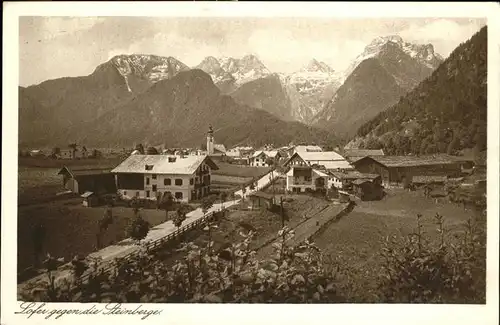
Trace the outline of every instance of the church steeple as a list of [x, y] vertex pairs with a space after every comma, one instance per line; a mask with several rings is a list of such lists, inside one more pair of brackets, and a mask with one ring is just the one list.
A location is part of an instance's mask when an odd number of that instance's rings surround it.
[[209, 129], [207, 133], [207, 151], [208, 155], [212, 155], [214, 152], [214, 138], [213, 133], [214, 133], [213, 129], [211, 125], [209, 125]]

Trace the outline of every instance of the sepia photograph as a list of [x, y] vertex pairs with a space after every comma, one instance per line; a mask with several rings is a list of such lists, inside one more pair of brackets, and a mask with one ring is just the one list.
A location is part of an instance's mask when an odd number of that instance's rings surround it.
[[[488, 202], [498, 201], [498, 139], [489, 138], [488, 127], [498, 129], [498, 103], [489, 104], [490, 72], [498, 82], [498, 54], [492, 71], [491, 47], [499, 50], [487, 16], [451, 16], [440, 10], [423, 16], [359, 17], [296, 15], [203, 15], [77, 15], [18, 15], [16, 49], [18, 79], [8, 108], [16, 113], [8, 135], [4, 119], [2, 140], [11, 137], [10, 173], [17, 169], [17, 189], [9, 184], [11, 227], [6, 230], [2, 208], [2, 274], [5, 250], [11, 251], [18, 314], [57, 314], [44, 309], [54, 303], [84, 303], [84, 309], [59, 312], [69, 314], [136, 315], [134, 319], [152, 319], [165, 304], [434, 304], [487, 305], [487, 284], [498, 286], [498, 266], [487, 276], [487, 249], [498, 249], [498, 233], [493, 247], [489, 247], [488, 219], [498, 217], [498, 202], [492, 211]], [[11, 234], [13, 246], [5, 247], [4, 232]], [[2, 206], [6, 183], [2, 180]]]

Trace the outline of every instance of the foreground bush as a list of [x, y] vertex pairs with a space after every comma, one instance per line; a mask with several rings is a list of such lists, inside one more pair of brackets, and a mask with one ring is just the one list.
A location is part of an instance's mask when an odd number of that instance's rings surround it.
[[253, 232], [239, 234], [245, 237], [244, 241], [216, 254], [212, 250], [213, 241], [202, 248], [190, 243], [184, 245], [179, 249], [187, 252], [187, 256], [172, 267], [168, 267], [154, 256], [145, 251], [129, 261], [117, 261], [115, 273], [109, 276], [90, 270], [91, 276], [87, 283], [76, 282], [62, 284], [56, 288], [53, 283], [47, 288], [34, 290], [36, 296], [26, 297], [30, 300], [53, 301], [104, 302], [146, 302], [155, 303], [208, 302], [212, 303], [225, 302], [272, 303], [342, 302], [342, 298], [336, 289], [335, 269], [326, 267], [318, 248], [309, 243], [293, 248], [289, 247], [285, 244], [294, 234], [286, 227], [279, 232], [281, 240], [274, 245], [275, 253], [269, 260], [256, 260], [254, 251], [250, 248]]
[[385, 261], [380, 284], [381, 299], [386, 302], [410, 303], [485, 303], [486, 277], [486, 238], [483, 225], [471, 221], [466, 222], [464, 234], [457, 236], [458, 241], [453, 243], [451, 239], [446, 240], [446, 230], [443, 224], [443, 218], [439, 215], [434, 216], [437, 230], [440, 235], [438, 242], [432, 242], [422, 230], [421, 215], [417, 215], [417, 231], [406, 238], [398, 239], [394, 237], [388, 238], [382, 253]]
[[[244, 239], [219, 252], [214, 252], [214, 244], [210, 236], [205, 246], [201, 248], [192, 243], [182, 244], [178, 251], [184, 252], [185, 256], [170, 267], [155, 254], [143, 249], [140, 254], [128, 260], [116, 260], [113, 274], [107, 275], [97, 271], [99, 261], [91, 261], [74, 263], [74, 281], [56, 284], [51, 274], [53, 267], [47, 269], [50, 285], [21, 293], [24, 300], [37, 301], [120, 302], [165, 303], [202, 302], [215, 303], [227, 302], [242, 303], [325, 303], [366, 301], [365, 297], [356, 296], [350, 270], [326, 259], [314, 244], [306, 242], [297, 247], [289, 247], [288, 242], [294, 232], [285, 227], [278, 234], [279, 239], [273, 246], [274, 252], [269, 259], [256, 259], [256, 251], [252, 249], [253, 231], [242, 230], [240, 234]], [[442, 216], [436, 215], [437, 231], [442, 235], [436, 243], [429, 241], [422, 229], [422, 217], [418, 215], [416, 232], [406, 237], [388, 238], [382, 253], [384, 261], [382, 270], [374, 270], [374, 274], [380, 274], [377, 293], [371, 302], [428, 303], [485, 303], [485, 276], [486, 264], [484, 228], [469, 221], [460, 240], [453, 242], [446, 237]], [[91, 275], [85, 283], [79, 280], [85, 269]]]

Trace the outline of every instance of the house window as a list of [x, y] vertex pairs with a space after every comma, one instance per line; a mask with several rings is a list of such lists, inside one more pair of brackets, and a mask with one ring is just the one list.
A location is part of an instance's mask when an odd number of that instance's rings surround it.
[[150, 190], [146, 191], [146, 197], [148, 197], [149, 199], [150, 195], [150, 191], [148, 191]]
[[194, 184], [194, 180], [192, 177], [190, 180], [190, 185], [193, 185]]
[[306, 182], [310, 182], [311, 181], [311, 177], [309, 176], [305, 176], [305, 180]]
[[123, 194], [125, 197], [127, 195], [127, 191], [124, 191]]
[[146, 185], [149, 185], [150, 183], [150, 179], [148, 176], [146, 179]]
[[138, 190], [136, 193], [136, 197], [139, 197], [140, 196], [140, 192]]
[[177, 186], [181, 186], [183, 183], [182, 179], [175, 179], [175, 185]]
[[156, 174], [152, 174], [152, 179], [155, 180], [157, 179], [157, 175]]
[[171, 179], [169, 178], [165, 178], [164, 181], [164, 185], [171, 185]]
[[183, 198], [183, 193], [181, 192], [175, 192], [175, 198], [179, 200], [182, 200]]
[[155, 184], [153, 185], [152, 186], [152, 191], [155, 192], [157, 191], [157, 185]]

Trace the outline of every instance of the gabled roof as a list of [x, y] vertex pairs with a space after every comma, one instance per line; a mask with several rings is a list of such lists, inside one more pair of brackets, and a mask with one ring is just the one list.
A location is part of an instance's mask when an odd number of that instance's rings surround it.
[[296, 152], [284, 163], [285, 167], [290, 161], [296, 157], [300, 157], [304, 161], [310, 165], [314, 165], [315, 164], [323, 166], [327, 169], [352, 169], [352, 167], [347, 160], [335, 151], [329, 151], [327, 152]]
[[226, 153], [226, 149], [224, 145], [222, 144], [214, 144], [214, 149], [219, 151], [223, 153]]
[[84, 168], [86, 167], [71, 168], [67, 166], [65, 166], [59, 170], [58, 175], [65, 174], [69, 174], [71, 177], [75, 178], [81, 176], [83, 176], [105, 174], [111, 173], [112, 167], [92, 167]]
[[358, 185], [366, 183], [371, 183], [371, 180], [369, 179], [357, 179], [352, 182], [354, 185]]
[[94, 192], [88, 191], [84, 193], [81, 195], [81, 197], [86, 198], [91, 196], [95, 193]]
[[278, 153], [278, 151], [277, 150], [273, 151], [264, 151], [260, 150], [253, 153], [252, 158], [255, 158], [262, 154], [263, 154], [270, 158], [275, 158]]
[[322, 148], [316, 145], [299, 145], [294, 148], [294, 150], [297, 152], [321, 152], [323, 151]]
[[256, 197], [267, 199], [269, 200], [273, 199], [273, 195], [271, 194], [260, 191], [257, 191], [252, 193], [248, 196], [253, 197], [251, 196]]
[[336, 171], [330, 171], [330, 174], [334, 176], [339, 179], [347, 179], [345, 180], [353, 179], [351, 180], [358, 179], [374, 179], [378, 177], [381, 177], [377, 174], [369, 174], [361, 173], [357, 171], [348, 171], [344, 172]]
[[[188, 155], [181, 157], [182, 156], [164, 155], [134, 155], [129, 157], [110, 172], [115, 173], [137, 173], [160, 174], [193, 174], [196, 170], [204, 161], [213, 169], [219, 169], [216, 165], [208, 156]], [[146, 164], [148, 168], [146, 171]]]
[[356, 157], [375, 156], [383, 156], [385, 155], [383, 150], [381, 149], [375, 149], [377, 150], [369, 149], [348, 149], [344, 150], [345, 157]]
[[412, 178], [412, 182], [415, 183], [425, 184], [428, 183], [442, 183], [447, 181], [447, 177], [445, 176], [429, 176], [424, 175], [420, 176], [413, 176]]
[[453, 163], [466, 162], [470, 161], [469, 159], [461, 157], [441, 154], [442, 155], [420, 156], [373, 156], [365, 157], [353, 163], [358, 165], [361, 161], [372, 160], [384, 166], [389, 167], [411, 167], [429, 165], [449, 164]]
[[303, 160], [308, 161], [345, 161], [345, 158], [338, 153], [334, 151], [324, 151], [320, 152], [296, 152]]

